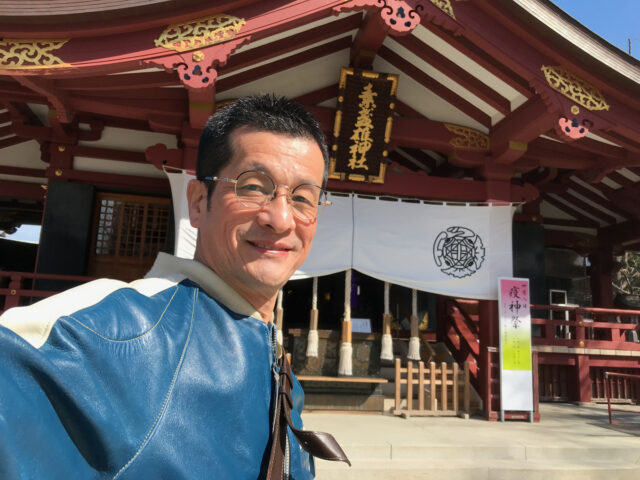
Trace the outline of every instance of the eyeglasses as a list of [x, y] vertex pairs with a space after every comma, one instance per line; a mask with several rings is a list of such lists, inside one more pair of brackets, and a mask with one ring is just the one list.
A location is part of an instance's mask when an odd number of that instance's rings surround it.
[[201, 181], [218, 182], [228, 182], [234, 184], [236, 197], [241, 204], [247, 208], [256, 209], [261, 209], [277, 197], [277, 187], [283, 187], [290, 191], [287, 195], [288, 200], [291, 204], [294, 216], [304, 221], [313, 222], [321, 212], [324, 207], [332, 203], [326, 199], [326, 192], [319, 186], [312, 184], [302, 184], [292, 189], [286, 185], [277, 185], [270, 176], [260, 171], [251, 170], [240, 173], [236, 179], [207, 176], [200, 179]]

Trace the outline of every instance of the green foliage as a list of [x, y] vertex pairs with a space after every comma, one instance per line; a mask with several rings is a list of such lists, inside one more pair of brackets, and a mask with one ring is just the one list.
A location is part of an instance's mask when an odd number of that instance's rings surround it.
[[640, 294], [640, 252], [625, 252], [624, 257], [618, 257], [617, 260], [623, 265], [616, 274], [613, 282], [613, 286], [616, 292], [624, 294], [632, 294], [636, 295]]

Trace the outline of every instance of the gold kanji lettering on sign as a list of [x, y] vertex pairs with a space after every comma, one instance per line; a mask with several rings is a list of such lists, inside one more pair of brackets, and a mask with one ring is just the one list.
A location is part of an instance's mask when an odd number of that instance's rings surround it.
[[387, 164], [387, 149], [391, 132], [395, 97], [398, 79], [396, 75], [385, 74], [348, 68], [342, 68], [340, 77], [338, 99], [334, 128], [334, 142], [332, 146], [329, 167], [329, 178], [334, 179], [383, 183]]
[[376, 109], [375, 98], [378, 94], [374, 92], [372, 83], [368, 83], [363, 89], [358, 98], [360, 99], [359, 108], [359, 113], [352, 136], [349, 138], [354, 142], [349, 149], [350, 153], [350, 160], [348, 165], [350, 169], [361, 168], [368, 170], [366, 155], [373, 143], [371, 132], [373, 128], [372, 118], [375, 107]]

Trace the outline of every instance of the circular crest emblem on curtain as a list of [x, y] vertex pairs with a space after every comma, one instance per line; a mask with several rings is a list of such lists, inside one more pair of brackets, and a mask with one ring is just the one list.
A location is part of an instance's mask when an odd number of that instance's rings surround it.
[[439, 233], [433, 245], [433, 254], [436, 265], [447, 275], [459, 278], [470, 276], [480, 269], [485, 257], [485, 249], [481, 237], [468, 228], [459, 226], [448, 227], [445, 231]]

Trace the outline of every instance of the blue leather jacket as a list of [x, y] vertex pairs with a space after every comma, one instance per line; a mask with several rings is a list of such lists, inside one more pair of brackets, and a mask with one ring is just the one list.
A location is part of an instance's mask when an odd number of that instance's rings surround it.
[[[161, 254], [147, 278], [127, 284], [112, 280], [99, 280], [67, 291], [28, 307], [10, 309], [0, 319], [0, 359], [0, 479], [256, 479], [264, 477], [268, 461], [274, 406], [275, 328], [261, 320], [259, 313], [203, 264]], [[285, 467], [290, 479], [308, 479], [314, 476], [313, 461], [289, 430], [289, 459]], [[294, 379], [294, 425], [301, 428], [302, 390]]]

